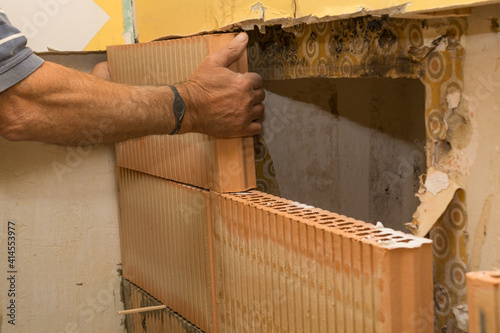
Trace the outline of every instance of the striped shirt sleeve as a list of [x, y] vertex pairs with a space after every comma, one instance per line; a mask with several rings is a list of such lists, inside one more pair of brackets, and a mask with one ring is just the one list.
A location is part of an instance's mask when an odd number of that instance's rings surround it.
[[16, 28], [12, 26], [4, 11], [0, 9], [0, 92], [2, 92], [19, 82], [31, 74], [43, 64], [43, 60], [34, 54], [30, 48], [26, 46], [27, 42], [27, 38]]

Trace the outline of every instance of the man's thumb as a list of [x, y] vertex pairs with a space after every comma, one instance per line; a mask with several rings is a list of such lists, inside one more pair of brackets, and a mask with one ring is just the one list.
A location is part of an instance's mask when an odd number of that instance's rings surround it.
[[230, 42], [220, 49], [220, 50], [213, 54], [212, 58], [220, 65], [224, 67], [228, 67], [238, 59], [241, 55], [245, 49], [248, 42], [248, 35], [245, 33], [240, 33]]

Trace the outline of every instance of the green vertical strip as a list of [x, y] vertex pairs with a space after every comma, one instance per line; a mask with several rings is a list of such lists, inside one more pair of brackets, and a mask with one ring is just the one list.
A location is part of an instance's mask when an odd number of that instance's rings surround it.
[[136, 42], [135, 25], [135, 8], [133, 4], [133, 0], [122, 0], [123, 8], [122, 14], [123, 12], [124, 29], [122, 34], [124, 38], [126, 44], [132, 44]]

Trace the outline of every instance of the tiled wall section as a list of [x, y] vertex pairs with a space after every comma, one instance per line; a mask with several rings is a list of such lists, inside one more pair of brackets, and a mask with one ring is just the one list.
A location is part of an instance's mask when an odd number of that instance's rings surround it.
[[[356, 331], [377, 332], [432, 332], [433, 326], [421, 324], [432, 321], [432, 252], [431, 241], [383, 228], [256, 191], [239, 194], [218, 194], [181, 185], [134, 171], [119, 168], [117, 172], [120, 204], [120, 221], [124, 277], [135, 283], [197, 326], [208, 332], [256, 332], [260, 331], [307, 332]], [[213, 276], [206, 276], [210, 267]]]
[[490, 272], [473, 272], [467, 273], [467, 285], [468, 289], [467, 294], [468, 300], [469, 322], [469, 333], [500, 332], [500, 272]]
[[[168, 308], [167, 309], [126, 315], [125, 320], [127, 332], [132, 333], [161, 332], [176, 333], [203, 333], [201, 330], [172, 310]], [[125, 308], [130, 309], [159, 305], [161, 305], [161, 303], [143, 290], [124, 278], [122, 285], [122, 291]]]
[[[221, 192], [241, 191], [256, 187], [253, 145], [252, 138], [235, 138], [229, 139], [213, 138], [207, 135], [196, 133], [182, 135], [156, 135], [116, 144], [116, 153], [117, 165], [155, 175], [161, 177]], [[220, 34], [133, 45], [112, 46], [108, 48], [108, 60], [112, 78], [115, 82], [139, 85], [159, 85], [174, 84], [186, 81], [207, 55], [212, 53], [231, 40], [235, 34]], [[234, 71], [247, 72], [247, 59], [244, 55], [230, 67]]]
[[[250, 71], [258, 72], [267, 80], [313, 77], [351, 78], [364, 77], [374, 78], [401, 77], [420, 79], [426, 88], [425, 109], [425, 120], [427, 135], [427, 164], [454, 175], [466, 175], [467, 155], [459, 151], [452, 151], [446, 158], [440, 147], [446, 147], [447, 125], [444, 120], [446, 113], [450, 111], [449, 94], [460, 96], [463, 85], [462, 61], [464, 49], [461, 43], [467, 27], [464, 19], [454, 18], [434, 20], [418, 20], [365, 17], [316, 24], [300, 25], [283, 30], [278, 27], [266, 27], [266, 34], [261, 34], [256, 30], [251, 33], [248, 54]], [[439, 246], [434, 245], [435, 287], [439, 292], [436, 301], [437, 331], [444, 329], [454, 320], [452, 308], [463, 303], [466, 265], [465, 236], [467, 218], [464, 193], [457, 192], [440, 221], [430, 234], [439, 237]], [[257, 161], [256, 169], [259, 188], [277, 188], [280, 184], [266, 171], [272, 163], [271, 156], [261, 156]], [[268, 151], [264, 140], [259, 138], [259, 151]], [[455, 226], [443, 232], [442, 223]], [[439, 299], [446, 303], [444, 309]]]

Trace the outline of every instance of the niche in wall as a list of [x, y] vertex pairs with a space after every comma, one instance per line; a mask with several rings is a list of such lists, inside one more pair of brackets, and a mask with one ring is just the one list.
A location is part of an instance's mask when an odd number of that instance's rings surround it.
[[308, 78], [304, 79], [265, 81], [267, 93], [265, 102], [266, 110], [262, 133], [274, 164], [275, 177], [282, 197], [335, 212], [372, 223], [380, 221], [387, 227], [407, 231], [403, 224], [410, 221], [420, 201], [414, 196], [419, 187], [419, 176], [426, 171], [425, 152], [424, 148], [426, 131], [424, 122], [425, 92], [423, 84], [417, 79]]

